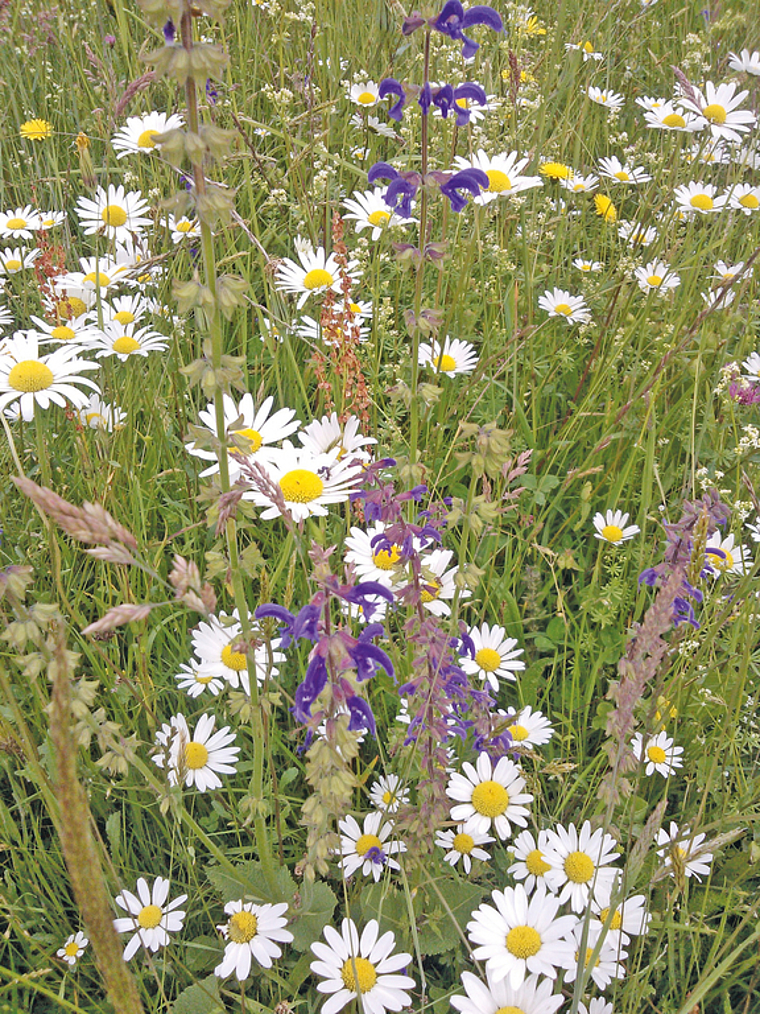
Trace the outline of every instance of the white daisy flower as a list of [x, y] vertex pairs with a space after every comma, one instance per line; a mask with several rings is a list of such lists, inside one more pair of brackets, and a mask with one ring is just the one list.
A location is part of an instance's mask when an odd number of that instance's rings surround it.
[[75, 934], [70, 935], [61, 948], [56, 952], [56, 956], [67, 963], [70, 966], [74, 966], [78, 960], [83, 954], [85, 949], [88, 945], [90, 940], [80, 931]]
[[588, 86], [587, 91], [587, 95], [589, 99], [613, 112], [619, 112], [623, 107], [625, 100], [623, 95], [607, 89], [603, 89], [593, 86]]
[[180, 671], [174, 677], [178, 685], [178, 689], [184, 690], [192, 699], [200, 696], [207, 688], [213, 696], [217, 696], [223, 688], [227, 685], [227, 681], [220, 676], [210, 672], [203, 671], [197, 662], [180, 663]]
[[91, 335], [91, 326], [84, 315], [66, 322], [62, 322], [54, 324], [32, 314], [30, 319], [34, 326], [33, 330], [37, 332], [41, 344], [52, 341], [72, 347], [79, 346], [81, 353], [89, 343]]
[[572, 911], [582, 913], [592, 898], [603, 904], [608, 904], [615, 883], [621, 872], [611, 864], [619, 858], [615, 840], [600, 828], [592, 832], [590, 821], [585, 821], [580, 830], [572, 823], [565, 829], [561, 824], [547, 832], [545, 855], [546, 862], [562, 874], [563, 885], [560, 889], [559, 900], [561, 904], [569, 900]]
[[434, 339], [432, 344], [421, 343], [418, 350], [418, 363], [422, 366], [428, 366], [437, 373], [453, 376], [459, 374], [465, 374], [473, 372], [478, 362], [478, 356], [473, 345], [460, 339], [453, 339], [447, 336], [442, 347], [439, 341]]
[[375, 105], [379, 102], [379, 87], [377, 83], [371, 80], [367, 80], [353, 85], [349, 92], [348, 98], [357, 105], [363, 108], [369, 108]]
[[[231, 444], [226, 449], [230, 482], [234, 483], [241, 477], [243, 462], [268, 460], [276, 444], [294, 433], [300, 425], [300, 420], [295, 417], [295, 410], [286, 407], [272, 413], [274, 399], [270, 396], [264, 399], [257, 410], [251, 393], [245, 393], [237, 404], [229, 394], [223, 394], [223, 408], [225, 432]], [[201, 479], [219, 472], [219, 461], [217, 452], [192, 442], [185, 445], [190, 454], [212, 463], [200, 475]], [[217, 427], [214, 403], [209, 403], [204, 411], [199, 412], [200, 423], [216, 439]]]
[[38, 230], [49, 230], [62, 224], [67, 220], [67, 216], [65, 212], [51, 211], [40, 211], [38, 214]]
[[742, 49], [740, 55], [733, 52], [729, 52], [729, 67], [734, 70], [751, 74], [756, 76], [760, 76], [760, 51], [753, 51], [751, 52], [747, 49]]
[[539, 296], [538, 303], [540, 308], [548, 312], [550, 317], [563, 317], [568, 324], [579, 322], [585, 322], [591, 320], [591, 314], [582, 296], [573, 296], [567, 291], [556, 287], [552, 290], [546, 290], [543, 296]]
[[41, 355], [39, 349], [39, 336], [34, 332], [18, 332], [3, 341], [0, 358], [0, 412], [17, 400], [21, 417], [26, 422], [33, 420], [36, 404], [44, 411], [52, 404], [65, 407], [67, 400], [75, 409], [85, 406], [90, 394], [79, 389], [81, 385], [99, 393], [98, 384], [80, 375], [83, 371], [98, 370], [98, 364], [78, 357], [82, 350], [79, 346], [69, 347], [62, 345], [47, 355]]
[[133, 233], [141, 233], [144, 227], [151, 225], [151, 219], [145, 215], [149, 208], [140, 191], [126, 192], [123, 186], [116, 187], [110, 183], [107, 191], [101, 187], [97, 188], [94, 199], [83, 197], [79, 198], [75, 209], [85, 235], [90, 235], [103, 232], [108, 239], [123, 243], [131, 241]]
[[398, 841], [387, 841], [393, 833], [393, 821], [387, 820], [384, 812], [373, 812], [364, 817], [362, 828], [351, 814], [339, 821], [339, 830], [341, 834], [341, 866], [345, 877], [350, 877], [360, 869], [364, 876], [371, 875], [377, 883], [386, 868], [399, 870], [400, 866], [391, 856], [406, 852], [406, 845]]
[[632, 246], [640, 246], [645, 247], [651, 245], [657, 238], [657, 232], [655, 228], [651, 226], [645, 226], [640, 223], [621, 220], [618, 224], [618, 235]]
[[634, 270], [634, 276], [640, 289], [646, 293], [655, 292], [662, 297], [669, 291], [679, 286], [681, 281], [680, 276], [663, 261], [656, 260]]
[[[221, 614], [217, 617], [211, 616], [208, 622], [202, 622], [191, 632], [193, 650], [199, 662], [199, 674], [203, 677], [210, 676], [225, 680], [234, 690], [241, 686], [245, 694], [250, 694], [250, 685], [247, 655], [238, 649], [242, 636], [242, 626], [236, 609], [231, 617]], [[255, 676], [259, 685], [263, 684], [265, 679], [277, 677], [279, 673], [278, 665], [286, 660], [284, 653], [278, 650], [282, 641], [276, 637], [268, 644], [258, 644], [254, 650]]]
[[[348, 550], [345, 556], [345, 561], [353, 566], [360, 581], [373, 581], [378, 582], [389, 588], [393, 588], [395, 584], [406, 581], [406, 573], [401, 560], [401, 547], [395, 543], [388, 546], [380, 537], [384, 535], [385, 527], [382, 522], [377, 522], [365, 531], [356, 527], [350, 528], [350, 534], [344, 542]], [[419, 551], [420, 547], [419, 540], [415, 540], [415, 548]]]
[[[122, 325], [139, 324], [142, 318], [152, 311], [152, 302], [140, 293], [132, 295], [115, 296], [101, 301], [100, 310], [104, 322], [115, 322]], [[97, 313], [91, 310], [89, 317], [93, 324], [97, 323]]]
[[706, 561], [712, 577], [716, 578], [723, 574], [745, 575], [751, 567], [753, 562], [749, 550], [741, 544], [735, 544], [735, 537], [732, 533], [722, 539], [720, 531], [716, 531], [706, 541]]
[[494, 768], [488, 753], [480, 752], [475, 766], [467, 762], [462, 763], [464, 774], [453, 772], [446, 789], [447, 795], [457, 803], [451, 809], [451, 819], [458, 822], [464, 821], [469, 832], [486, 833], [493, 827], [500, 839], [504, 840], [512, 834], [512, 825], [525, 828], [529, 812], [527, 804], [533, 801], [533, 795], [522, 792], [526, 784], [520, 768], [509, 758], [501, 757]]
[[225, 978], [233, 974], [241, 982], [245, 981], [250, 975], [253, 958], [264, 968], [271, 968], [274, 960], [281, 957], [282, 951], [279, 944], [292, 942], [293, 934], [286, 928], [288, 903], [259, 904], [237, 900], [225, 904], [224, 911], [231, 918], [225, 923], [216, 927], [227, 941], [222, 961], [213, 971], [218, 978]]
[[443, 860], [453, 867], [461, 860], [467, 875], [471, 872], [473, 858], [482, 861], [487, 861], [491, 858], [489, 853], [480, 846], [494, 842], [496, 839], [486, 834], [479, 834], [470, 827], [469, 831], [465, 823], [460, 823], [455, 830], [437, 831], [435, 843], [448, 851]]
[[607, 931], [610, 942], [616, 950], [620, 944], [627, 946], [630, 942], [630, 937], [647, 933], [651, 918], [646, 908], [646, 898], [642, 895], [634, 895], [622, 901], [615, 906], [610, 919], [611, 907], [600, 907], [597, 902], [592, 902], [591, 909], [603, 927], [610, 920], [608, 927]]
[[15, 248], [6, 248], [0, 251], [0, 275], [12, 275], [33, 267], [35, 262], [41, 254], [41, 250], [38, 247], [31, 250], [27, 250], [23, 248], [17, 247]]
[[460, 599], [470, 598], [471, 590], [458, 590], [455, 584], [455, 578], [458, 571], [458, 565], [447, 569], [454, 555], [453, 550], [437, 549], [421, 557], [421, 603], [425, 609], [437, 616], [450, 615], [451, 610], [448, 602], [458, 594]]
[[268, 491], [255, 489], [245, 493], [245, 498], [264, 508], [260, 518], [267, 520], [281, 516], [283, 507], [297, 524], [310, 516], [326, 516], [331, 505], [345, 502], [361, 480], [363, 469], [362, 463], [347, 454], [341, 459], [338, 452], [334, 450], [328, 454], [315, 454], [307, 447], [297, 448], [289, 441], [285, 441], [281, 449], [274, 450], [270, 459], [264, 463], [268, 477], [283, 502], [282, 507]]
[[127, 943], [123, 955], [125, 961], [129, 961], [141, 946], [154, 953], [160, 948], [168, 945], [171, 933], [179, 932], [182, 928], [186, 912], [178, 909], [188, 898], [184, 893], [166, 905], [170, 887], [169, 880], [159, 877], [155, 881], [151, 890], [145, 878], [140, 877], [137, 882], [137, 895], [125, 890], [118, 895], [115, 900], [117, 905], [129, 913], [127, 917], [121, 917], [114, 920], [114, 927], [118, 933], [134, 932], [134, 936]]
[[733, 281], [734, 278], [743, 271], [745, 262], [741, 261], [734, 264], [728, 264], [720, 259], [715, 265], [715, 274], [711, 276], [722, 283]]
[[[757, 543], [760, 542], [760, 515], [756, 517], [756, 518], [754, 523], [747, 522], [745, 527], [747, 528], [753, 541]], [[757, 357], [757, 365], [756, 367], [757, 373], [753, 375], [755, 379], [760, 376], [760, 357], [755, 353], [752, 355]], [[748, 361], [744, 364], [746, 367]]]
[[411, 217], [406, 218], [395, 212], [391, 212], [383, 197], [386, 188], [377, 187], [366, 192], [354, 191], [353, 198], [344, 200], [341, 206], [348, 210], [342, 217], [347, 220], [354, 220], [356, 233], [362, 232], [366, 228], [371, 229], [371, 239], [376, 242], [386, 230], [395, 226], [413, 224], [418, 220]]
[[[339, 272], [339, 266], [334, 254], [327, 255], [321, 246], [314, 250], [310, 245], [297, 250], [300, 264], [286, 257], [277, 269], [276, 278], [276, 288], [281, 291], [298, 295], [297, 308], [301, 309], [310, 295], [320, 295], [329, 290], [341, 292], [341, 280]], [[359, 274], [357, 261], [353, 260], [347, 264], [347, 271], [351, 280], [355, 281]]]
[[728, 196], [730, 207], [740, 211], [748, 216], [760, 210], [760, 187], [754, 186], [750, 184], [736, 184], [731, 189]]
[[[314, 345], [321, 342], [333, 348], [339, 347], [344, 337], [343, 329], [339, 326], [336, 332], [330, 332], [324, 328], [321, 322], [307, 315], [302, 315], [298, 324], [293, 329], [295, 334]], [[360, 318], [353, 321], [347, 322], [351, 334], [358, 337], [359, 344], [364, 344], [369, 340], [370, 330], [367, 326], [361, 325]]]
[[602, 176], [629, 185], [639, 185], [651, 181], [652, 176], [643, 169], [624, 164], [616, 156], [599, 159], [599, 171]]
[[726, 289], [722, 290], [719, 286], [716, 290], [701, 293], [701, 298], [707, 307], [720, 310], [727, 309], [734, 301], [736, 297], [736, 293], [735, 289]]
[[409, 804], [409, 790], [403, 787], [402, 780], [396, 775], [392, 773], [386, 776], [381, 776], [373, 785], [370, 791], [370, 800], [377, 809], [385, 814], [395, 813], [401, 805]]
[[575, 44], [565, 43], [565, 50], [569, 52], [574, 51], [581, 51], [584, 63], [589, 60], [593, 60], [598, 62], [604, 59], [603, 54], [595, 50], [593, 44], [588, 40], [581, 44]]
[[220, 788], [223, 784], [218, 774], [235, 774], [235, 766], [240, 747], [234, 746], [235, 735], [228, 726], [214, 732], [215, 717], [204, 713], [199, 720], [192, 738], [184, 715], [173, 716], [156, 734], [155, 741], [160, 750], [152, 757], [158, 767], [167, 769], [169, 785], [177, 785], [182, 778], [186, 787], [194, 787], [200, 792]]
[[750, 95], [747, 90], [736, 93], [736, 83], [714, 84], [708, 80], [705, 86], [705, 92], [695, 88], [696, 101], [683, 96], [679, 99], [683, 105], [705, 119], [708, 124], [713, 137], [720, 137], [732, 142], [741, 142], [743, 133], [748, 132], [756, 122], [756, 115], [748, 110], [742, 110], [737, 107]]
[[706, 119], [702, 116], [687, 110], [680, 105], [670, 101], [666, 101], [645, 110], [645, 122], [650, 128], [668, 131], [691, 133], [703, 130], [707, 125]]
[[356, 112], [351, 117], [350, 122], [352, 126], [363, 131], [365, 126], [379, 135], [400, 140], [394, 128], [389, 125], [382, 122], [379, 118], [360, 112]]
[[657, 833], [658, 856], [664, 859], [664, 865], [675, 877], [675, 868], [681, 869], [686, 877], [694, 877], [701, 882], [701, 877], [710, 873], [709, 865], [712, 861], [713, 854], [706, 851], [703, 844], [707, 836], [703, 833], [693, 835], [688, 826], [681, 831], [676, 823], [671, 820], [668, 831], [662, 828]]
[[579, 173], [574, 173], [571, 177], [565, 178], [559, 179], [559, 186], [571, 193], [589, 193], [595, 191], [599, 184], [599, 178], [593, 174], [583, 175]]
[[[613, 1005], [612, 1001], [606, 1001], [602, 998], [597, 997], [590, 1000], [588, 1007], [581, 1000], [578, 1007], [579, 1014], [614, 1014]], [[658, 1], [657, 0], [641, 0], [642, 7], [650, 6]]]
[[98, 359], [115, 355], [122, 363], [133, 357], [146, 357], [152, 352], [165, 350], [168, 346], [168, 340], [165, 335], [152, 330], [147, 326], [139, 328], [132, 324], [126, 326], [114, 320], [104, 323], [102, 330], [92, 327], [87, 351], [93, 352]]
[[665, 777], [669, 777], [677, 769], [683, 767], [683, 761], [680, 755], [684, 752], [682, 747], [674, 747], [674, 740], [668, 737], [666, 732], [662, 731], [655, 736], [647, 738], [646, 743], [641, 733], [636, 733], [631, 744], [634, 754], [639, 761], [645, 764], [645, 774], [650, 777], [655, 771]]
[[725, 207], [728, 199], [727, 194], [719, 195], [716, 186], [695, 181], [675, 187], [674, 196], [677, 206], [689, 213], [709, 214], [718, 212]]
[[490, 627], [486, 622], [479, 627], [472, 627], [468, 633], [474, 644], [475, 654], [473, 658], [466, 655], [460, 656], [460, 667], [469, 675], [476, 675], [488, 683], [494, 691], [498, 692], [501, 680], [517, 681], [515, 673], [525, 669], [525, 662], [517, 656], [523, 655], [523, 649], [517, 647], [517, 639], [507, 637], [504, 627], [495, 625]]
[[603, 263], [583, 258], [575, 258], [573, 261], [573, 266], [584, 273], [596, 273], [602, 271], [604, 267]]
[[514, 744], [529, 749], [544, 745], [550, 741], [554, 734], [554, 730], [549, 721], [540, 711], [533, 711], [530, 705], [526, 705], [523, 709], [508, 716], [510, 723], [507, 729], [511, 736]]
[[[590, 977], [600, 990], [604, 990], [613, 979], [624, 978], [625, 969], [621, 962], [627, 957], [627, 951], [623, 950], [619, 940], [614, 944], [607, 935], [601, 944], [599, 952], [590, 969]], [[574, 982], [578, 974], [588, 967], [603, 927], [593, 920], [589, 923], [586, 938], [585, 959], [581, 962], [580, 949], [584, 928], [583, 922], [579, 921], [571, 933], [575, 943], [574, 964], [565, 971], [564, 984]]]
[[6, 212], [0, 212], [0, 238], [31, 239], [33, 235], [40, 227], [40, 217], [38, 212], [33, 209], [30, 204], [22, 208], [13, 209]]
[[517, 881], [524, 881], [525, 890], [529, 896], [538, 884], [543, 884], [552, 893], [557, 893], [562, 884], [562, 875], [547, 862], [544, 855], [547, 841], [547, 833], [543, 829], [538, 831], [537, 841], [529, 830], [525, 830], [516, 836], [507, 851], [513, 854], [517, 861], [508, 870]]
[[117, 159], [121, 159], [130, 154], [137, 153], [149, 153], [161, 147], [155, 141], [156, 136], [184, 126], [184, 118], [179, 114], [169, 114], [153, 111], [141, 116], [128, 117], [125, 124], [111, 139], [111, 144], [116, 154]]
[[127, 413], [117, 406], [103, 401], [98, 394], [93, 393], [85, 405], [77, 409], [77, 415], [82, 426], [97, 430], [111, 433], [116, 429], [120, 429], [127, 417]]
[[362, 421], [356, 416], [351, 414], [343, 424], [337, 414], [333, 412], [311, 422], [298, 432], [298, 438], [305, 450], [315, 455], [337, 454], [339, 460], [369, 462], [372, 456], [366, 448], [377, 443], [376, 438], [364, 436], [358, 431]]
[[69, 297], [77, 297], [87, 304], [86, 309], [92, 308], [96, 301], [96, 290], [100, 291], [101, 296], [105, 296], [109, 287], [117, 283], [116, 271], [118, 266], [114, 258], [104, 255], [97, 257], [80, 258], [81, 271], [69, 272], [51, 279], [54, 291], [64, 293]]
[[200, 224], [198, 219], [182, 216], [178, 218], [170, 214], [168, 217], [168, 226], [171, 236], [172, 242], [179, 243], [188, 238], [197, 238], [201, 236]]
[[485, 205], [502, 197], [508, 197], [526, 190], [543, 185], [541, 177], [522, 174], [530, 159], [526, 157], [520, 158], [516, 152], [503, 152], [495, 156], [488, 156], [483, 149], [479, 149], [470, 159], [458, 155], [454, 160], [454, 167], [459, 170], [471, 168], [479, 169], [486, 173], [490, 185], [472, 200], [474, 204]]
[[547, 893], [543, 883], [539, 883], [530, 898], [522, 884], [501, 891], [493, 890], [491, 894], [496, 907], [482, 903], [472, 914], [472, 918], [466, 928], [469, 939], [474, 944], [473, 957], [486, 962], [486, 969], [495, 983], [507, 980], [513, 989], [519, 988], [529, 973], [556, 979], [558, 968], [570, 968], [574, 963], [575, 944], [567, 939], [578, 920], [573, 915], [557, 916], [560, 901]]
[[706, 139], [702, 138], [682, 151], [684, 160], [690, 164], [695, 162], [707, 165], [727, 165], [734, 161], [734, 155], [722, 139]]
[[507, 979], [496, 982], [490, 972], [486, 970], [486, 985], [471, 972], [465, 971], [461, 973], [461, 982], [468, 996], [454, 995], [450, 997], [450, 1004], [462, 1014], [502, 1014], [506, 1011], [510, 1014], [554, 1014], [563, 1003], [564, 997], [560, 994], [553, 993], [553, 983], [548, 979], [541, 980], [537, 975], [529, 975], [520, 986], [513, 988]]
[[400, 972], [413, 962], [412, 955], [406, 952], [392, 953], [395, 943], [394, 934], [389, 931], [378, 937], [379, 925], [375, 919], [368, 921], [360, 937], [353, 920], [343, 918], [340, 935], [332, 926], [326, 926], [323, 931], [326, 942], [317, 941], [310, 946], [317, 959], [310, 964], [311, 971], [324, 979], [316, 985], [319, 992], [332, 995], [321, 1007], [321, 1014], [335, 1014], [353, 1000], [357, 998], [360, 1014], [384, 1014], [388, 1011], [396, 1012], [411, 1005], [411, 997], [407, 991], [415, 987], [415, 980]]
[[629, 515], [618, 510], [607, 509], [604, 515], [598, 511], [593, 518], [593, 523], [596, 530], [594, 538], [614, 544], [632, 539], [641, 531], [637, 525], [628, 525]]

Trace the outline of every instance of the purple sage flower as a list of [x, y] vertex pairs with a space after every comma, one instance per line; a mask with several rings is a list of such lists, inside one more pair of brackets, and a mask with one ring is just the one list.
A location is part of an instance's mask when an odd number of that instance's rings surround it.
[[445, 195], [450, 201], [452, 210], [457, 213], [461, 213], [467, 205], [467, 200], [461, 195], [460, 191], [467, 191], [474, 197], [480, 196], [481, 189], [487, 189], [490, 184], [487, 174], [480, 169], [468, 168], [456, 173], [440, 186], [441, 193]]
[[497, 32], [503, 31], [503, 23], [501, 17], [495, 9], [486, 5], [476, 5], [465, 11], [462, 3], [457, 0], [447, 0], [440, 14], [429, 22], [432, 28], [456, 41], [463, 41], [462, 56], [466, 59], [472, 58], [480, 45], [466, 36], [463, 31], [474, 25], [483, 24]]

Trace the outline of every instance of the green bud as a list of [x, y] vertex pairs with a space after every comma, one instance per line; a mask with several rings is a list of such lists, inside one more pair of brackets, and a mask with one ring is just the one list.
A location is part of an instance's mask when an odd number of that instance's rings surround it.
[[224, 274], [217, 279], [216, 291], [218, 308], [227, 320], [231, 320], [237, 307], [246, 305], [245, 293], [249, 290], [249, 283], [240, 276]]
[[160, 145], [161, 154], [172, 166], [177, 167], [181, 164], [185, 151], [185, 131], [180, 128], [174, 128], [170, 130], [158, 135], [154, 138], [156, 145]]
[[174, 278], [172, 286], [173, 294], [182, 315], [197, 307], [206, 308], [213, 308], [214, 300], [210, 289], [194, 279], [182, 282]]
[[222, 159], [228, 155], [232, 144], [237, 135], [235, 131], [231, 130], [227, 130], [210, 123], [206, 123], [200, 127], [199, 132], [206, 149], [212, 158], [218, 161]]
[[229, 222], [234, 205], [233, 199], [234, 191], [215, 184], [207, 184], [203, 193], [197, 193], [196, 198], [196, 206], [198, 218], [213, 230], [219, 224], [225, 224]]

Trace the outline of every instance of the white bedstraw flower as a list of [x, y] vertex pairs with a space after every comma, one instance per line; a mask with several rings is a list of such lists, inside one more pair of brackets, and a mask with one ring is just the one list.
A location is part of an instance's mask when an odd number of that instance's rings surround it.
[[39, 336], [34, 332], [18, 332], [3, 341], [0, 357], [0, 412], [17, 400], [21, 417], [27, 422], [33, 419], [36, 405], [44, 412], [53, 404], [63, 408], [68, 400], [75, 409], [88, 403], [89, 393], [78, 388], [84, 386], [99, 393], [98, 384], [80, 375], [83, 371], [98, 370], [98, 364], [78, 357], [82, 351], [80, 347], [61, 345], [45, 356], [39, 353]]
[[587, 93], [589, 99], [613, 112], [617, 112], [623, 107], [625, 100], [623, 95], [606, 89], [602, 89], [594, 86], [588, 86]]
[[523, 654], [523, 649], [517, 647], [517, 639], [506, 637], [506, 630], [500, 626], [484, 623], [469, 630], [469, 636], [472, 640], [475, 651], [474, 657], [464, 655], [460, 657], [460, 667], [469, 675], [476, 675], [488, 683], [494, 691], [498, 692], [501, 680], [516, 681], [516, 672], [524, 670], [527, 664], [518, 657]]
[[473, 829], [468, 830], [465, 824], [460, 823], [455, 830], [451, 829], [437, 832], [435, 842], [439, 846], [448, 850], [443, 860], [454, 867], [461, 859], [466, 873], [470, 874], [473, 858], [482, 861], [488, 861], [490, 857], [489, 853], [479, 846], [493, 842], [497, 840], [486, 834], [477, 834]]
[[434, 339], [431, 344], [424, 343], [419, 346], [418, 353], [418, 361], [419, 365], [430, 367], [434, 372], [450, 376], [472, 373], [478, 362], [478, 357], [474, 347], [471, 343], [458, 339], [453, 339], [447, 336], [442, 346], [439, 341]]
[[530, 898], [522, 884], [513, 888], [507, 887], [504, 891], [492, 890], [492, 897], [495, 907], [483, 903], [474, 911], [466, 929], [470, 941], [474, 944], [473, 957], [486, 962], [486, 969], [495, 983], [506, 979], [513, 988], [519, 987], [530, 972], [555, 979], [559, 968], [570, 968], [574, 963], [575, 944], [568, 939], [578, 919], [573, 915], [557, 916], [560, 903], [553, 895], [547, 895], [544, 884], [538, 884]]
[[671, 290], [679, 286], [681, 282], [680, 276], [676, 272], [671, 270], [665, 262], [657, 260], [648, 263], [643, 267], [635, 269], [634, 276], [640, 289], [645, 293], [656, 292], [660, 297], [664, 297]]
[[148, 211], [148, 206], [140, 191], [126, 192], [123, 186], [114, 187], [111, 183], [106, 191], [101, 186], [97, 188], [94, 199], [83, 197], [79, 198], [75, 209], [85, 235], [91, 235], [102, 231], [107, 238], [119, 243], [131, 242], [133, 233], [140, 234], [146, 226], [151, 225], [151, 219], [144, 214]]
[[564, 997], [553, 992], [554, 984], [548, 979], [541, 980], [537, 975], [529, 975], [520, 986], [513, 988], [507, 979], [495, 982], [492, 975], [487, 969], [485, 985], [474, 973], [464, 971], [461, 975], [461, 982], [468, 996], [455, 995], [450, 997], [450, 1004], [462, 1014], [545, 1014], [554, 1014], [563, 1003]]
[[78, 960], [83, 954], [85, 949], [88, 945], [90, 940], [80, 931], [75, 934], [70, 935], [62, 947], [56, 952], [56, 956], [65, 962], [70, 966], [74, 966]]
[[676, 823], [671, 820], [668, 831], [662, 828], [657, 833], [658, 855], [664, 859], [664, 864], [675, 877], [675, 867], [682, 869], [685, 877], [694, 877], [701, 882], [701, 876], [710, 874], [709, 866], [714, 856], [702, 847], [706, 837], [704, 833], [693, 835], [687, 826], [681, 831]]
[[370, 800], [377, 810], [385, 814], [395, 813], [401, 805], [409, 803], [409, 790], [404, 788], [400, 777], [392, 773], [386, 776], [381, 776], [373, 785], [370, 791]]
[[114, 920], [114, 927], [118, 933], [134, 932], [134, 936], [127, 942], [123, 955], [125, 961], [129, 961], [141, 946], [154, 953], [160, 948], [168, 945], [171, 933], [179, 932], [182, 928], [186, 912], [176, 909], [188, 899], [185, 893], [166, 905], [170, 887], [169, 879], [157, 877], [151, 890], [145, 878], [140, 877], [137, 882], [137, 894], [124, 890], [115, 899], [117, 905], [129, 913], [127, 917], [121, 917]]
[[451, 820], [466, 822], [468, 830], [474, 829], [475, 833], [487, 833], [492, 827], [502, 841], [512, 835], [512, 825], [525, 828], [529, 812], [527, 804], [533, 801], [533, 795], [522, 791], [526, 784], [519, 767], [509, 758], [501, 757], [494, 768], [488, 753], [480, 752], [475, 767], [467, 761], [463, 763], [464, 775], [457, 772], [452, 774], [446, 790], [448, 796], [456, 802], [451, 811]]
[[227, 726], [214, 733], [215, 717], [207, 714], [200, 717], [192, 738], [184, 715], [173, 716], [156, 734], [156, 743], [160, 750], [153, 758], [159, 768], [167, 767], [169, 784], [176, 785], [182, 777], [186, 788], [194, 786], [200, 793], [223, 786], [218, 774], [235, 774], [235, 766], [240, 747], [234, 746], [235, 734]]
[[656, 772], [667, 778], [683, 765], [683, 761], [680, 755], [683, 754], [683, 748], [674, 746], [674, 741], [663, 731], [654, 736], [649, 738], [645, 741], [641, 733], [636, 733], [631, 744], [634, 754], [639, 761], [645, 764], [645, 774], [649, 776]]
[[563, 317], [569, 325], [578, 322], [585, 322], [591, 320], [591, 314], [582, 296], [573, 296], [567, 291], [556, 287], [552, 290], [546, 290], [543, 296], [539, 296], [538, 303], [539, 307], [548, 312], [551, 317]]
[[360, 937], [353, 920], [343, 918], [340, 934], [331, 926], [326, 926], [323, 931], [326, 942], [317, 941], [310, 946], [317, 959], [310, 964], [311, 971], [324, 979], [316, 985], [318, 992], [331, 995], [321, 1008], [322, 1014], [336, 1014], [352, 1000], [358, 999], [360, 1014], [384, 1014], [388, 1011], [397, 1012], [411, 1005], [411, 998], [406, 991], [414, 988], [416, 980], [400, 972], [414, 961], [411, 954], [403, 952], [394, 955], [395, 936], [389, 931], [379, 937], [379, 925], [375, 919], [368, 921]]
[[268, 904], [258, 904], [237, 900], [226, 904], [223, 911], [231, 918], [224, 924], [218, 925], [217, 929], [227, 941], [222, 961], [213, 971], [218, 978], [225, 978], [233, 974], [241, 983], [249, 977], [253, 958], [264, 968], [272, 968], [273, 960], [280, 958], [283, 953], [278, 943], [291, 943], [294, 935], [286, 928], [288, 903]]
[[745, 575], [753, 563], [749, 550], [741, 544], [735, 544], [735, 537], [732, 533], [722, 539], [720, 531], [716, 531], [706, 541], [706, 561], [709, 567], [711, 576], [716, 578], [723, 574]]
[[741, 142], [743, 133], [748, 132], [756, 122], [756, 115], [748, 110], [742, 110], [738, 108], [749, 95], [747, 90], [736, 92], [737, 87], [736, 83], [724, 83], [716, 85], [709, 81], [705, 84], [705, 92], [695, 88], [695, 100], [682, 96], [680, 100], [685, 107], [692, 110], [706, 120], [713, 136], [733, 142]]
[[607, 509], [605, 514], [598, 512], [594, 515], [593, 523], [596, 530], [594, 538], [614, 544], [630, 540], [641, 531], [637, 525], [628, 525], [629, 515], [618, 510]]
[[604, 990], [613, 979], [624, 978], [625, 969], [621, 962], [628, 956], [619, 940], [613, 944], [607, 935], [603, 940], [596, 958], [592, 961], [592, 956], [603, 929], [596, 921], [590, 921], [586, 937], [585, 957], [582, 962], [580, 949], [584, 928], [583, 921], [579, 921], [572, 932], [575, 943], [574, 964], [565, 971], [564, 980], [565, 984], [573, 982], [581, 971], [590, 965], [590, 977], [600, 990]]
[[111, 140], [111, 144], [116, 154], [116, 159], [121, 159], [130, 154], [137, 153], [150, 153], [159, 148], [155, 139], [158, 135], [183, 126], [184, 120], [180, 114], [169, 114], [153, 111], [143, 115], [128, 117], [124, 126], [118, 130]]
[[609, 921], [607, 930], [608, 938], [616, 950], [620, 943], [625, 946], [629, 944], [631, 936], [647, 934], [651, 918], [646, 908], [646, 898], [642, 895], [634, 895], [620, 902], [612, 909], [608, 907], [601, 907], [597, 902], [592, 902], [591, 909], [603, 927]]
[[740, 55], [733, 52], [729, 52], [729, 67], [734, 70], [751, 74], [755, 76], [760, 76], [760, 51], [753, 51], [751, 52], [747, 49], [742, 49]]
[[544, 884], [549, 891], [556, 894], [562, 884], [562, 875], [548, 864], [543, 856], [548, 834], [543, 829], [538, 831], [537, 841], [529, 830], [521, 831], [507, 849], [517, 860], [509, 869], [510, 874], [518, 881], [524, 881], [525, 890], [530, 895], [538, 883]]
[[621, 871], [611, 865], [618, 859], [615, 839], [600, 828], [592, 832], [590, 821], [585, 821], [580, 830], [572, 823], [565, 829], [561, 824], [547, 832], [545, 859], [553, 868], [561, 873], [563, 882], [559, 897], [561, 904], [569, 900], [572, 911], [582, 913], [592, 897], [602, 904], [608, 904], [615, 883]]
[[372, 875], [375, 881], [379, 880], [386, 867], [395, 870], [401, 869], [392, 856], [406, 851], [406, 845], [397, 841], [388, 841], [393, 832], [393, 821], [386, 820], [384, 812], [374, 812], [365, 816], [362, 828], [351, 814], [339, 821], [339, 830], [341, 834], [341, 866], [346, 877], [352, 876], [360, 868], [364, 876]]

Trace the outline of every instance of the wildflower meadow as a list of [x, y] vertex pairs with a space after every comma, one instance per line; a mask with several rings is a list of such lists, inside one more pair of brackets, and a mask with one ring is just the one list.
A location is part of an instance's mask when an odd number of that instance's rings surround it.
[[560, 0], [540, 6], [392, 0], [0, 0], [0, 619], [0, 1012], [32, 1014], [396, 1014], [760, 1014], [760, 18], [751, 0]]

